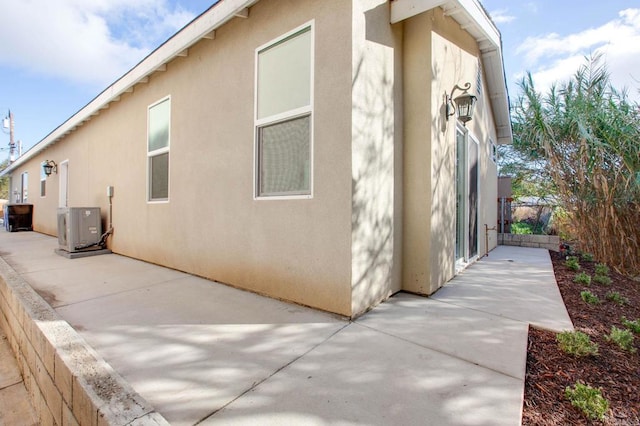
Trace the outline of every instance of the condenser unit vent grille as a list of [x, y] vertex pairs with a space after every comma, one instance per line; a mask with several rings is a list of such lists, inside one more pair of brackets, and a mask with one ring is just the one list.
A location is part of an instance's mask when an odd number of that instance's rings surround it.
[[58, 236], [59, 248], [71, 253], [85, 250], [96, 247], [100, 241], [102, 232], [100, 211], [100, 207], [68, 207], [68, 208], [58, 208]]

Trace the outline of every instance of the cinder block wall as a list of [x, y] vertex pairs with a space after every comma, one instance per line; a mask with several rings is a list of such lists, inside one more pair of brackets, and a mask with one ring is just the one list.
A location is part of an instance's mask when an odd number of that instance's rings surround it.
[[498, 235], [498, 240], [500, 245], [514, 246], [538, 248], [544, 248], [558, 252], [560, 241], [559, 236], [541, 235], [530, 235], [512, 234], [502, 233]]
[[58, 315], [4, 260], [0, 258], [0, 326], [4, 331], [17, 360], [27, 390], [42, 425], [78, 425], [87, 426], [110, 425], [167, 425], [166, 420], [159, 414], [80, 337], [75, 330]]

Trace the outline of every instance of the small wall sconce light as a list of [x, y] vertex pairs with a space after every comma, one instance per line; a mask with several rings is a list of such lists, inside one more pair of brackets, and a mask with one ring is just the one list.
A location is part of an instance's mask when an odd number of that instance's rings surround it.
[[42, 166], [45, 174], [47, 177], [51, 175], [54, 171], [57, 175], [57, 164], [52, 160], [46, 160]]
[[[457, 115], [457, 117], [466, 127], [466, 123], [472, 119], [472, 118], [477, 97], [468, 93], [467, 90], [471, 87], [471, 83], [468, 82], [462, 87], [456, 84], [449, 95], [445, 94], [446, 116], [447, 121], [450, 116]], [[453, 95], [457, 89], [464, 92], [454, 99]]]

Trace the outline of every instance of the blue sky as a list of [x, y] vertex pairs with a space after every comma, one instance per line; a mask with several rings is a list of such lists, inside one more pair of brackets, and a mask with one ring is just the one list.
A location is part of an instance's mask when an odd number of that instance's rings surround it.
[[536, 0], [532, 1], [494, 0], [482, 0], [483, 4], [502, 33], [505, 68], [511, 98], [515, 99], [519, 92], [515, 83], [528, 71], [532, 73], [536, 86], [542, 89], [548, 88], [553, 82], [567, 80], [585, 61], [585, 56], [602, 53], [607, 63], [614, 86], [620, 89], [626, 87], [634, 100], [639, 100], [638, 91], [640, 84], [640, 0], [626, 0], [589, 1], [581, 0]]
[[[213, 0], [33, 0], [3, 2], [0, 20], [0, 120], [10, 108], [15, 115], [16, 139], [22, 140], [25, 148], [31, 147], [71, 116], [165, 40], [196, 16], [211, 6]], [[482, 0], [483, 5], [490, 13], [502, 33], [506, 74], [511, 98], [516, 99], [518, 92], [516, 83], [527, 71], [531, 71], [539, 88], [546, 88], [554, 81], [567, 79], [584, 61], [584, 57], [597, 52], [604, 52], [615, 86], [628, 87], [634, 98], [639, 98], [637, 89], [640, 85], [640, 0], [585, 1], [581, 0], [535, 0], [531, 1], [497, 0]], [[7, 157], [8, 135], [0, 132], [0, 160]]]

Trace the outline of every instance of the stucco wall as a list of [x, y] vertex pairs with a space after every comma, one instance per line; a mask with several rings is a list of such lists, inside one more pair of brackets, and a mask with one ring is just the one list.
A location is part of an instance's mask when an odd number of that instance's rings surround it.
[[[351, 38], [351, 4], [338, 0], [309, 1], [291, 0], [264, 0], [251, 7], [249, 19], [236, 18], [217, 30], [215, 40], [203, 40], [190, 48], [188, 57], [179, 57], [167, 65], [166, 71], [155, 73], [147, 84], [140, 84], [130, 93], [28, 164], [30, 175], [30, 194], [35, 194], [39, 184], [39, 162], [46, 157], [59, 163], [68, 158], [70, 178], [69, 206], [100, 205], [105, 216], [107, 207], [106, 186], [114, 186], [113, 222], [115, 231], [110, 243], [115, 252], [182, 270], [243, 288], [346, 315], [351, 315], [351, 122], [351, 46], [344, 41]], [[253, 200], [255, 49], [311, 20], [315, 20], [315, 56], [313, 158], [313, 198], [306, 200]], [[146, 141], [147, 107], [166, 96], [171, 96], [170, 202], [166, 203], [146, 203]], [[56, 234], [55, 210], [58, 198], [58, 174], [50, 178], [47, 198], [34, 200], [36, 229], [51, 234]]]
[[[109, 107], [13, 173], [15, 187], [23, 170], [29, 170], [29, 201], [35, 204], [35, 227], [39, 231], [55, 235], [60, 173], [47, 179], [47, 197], [38, 197], [41, 160], [69, 161], [69, 206], [101, 206], [105, 222], [107, 210], [106, 186], [114, 186], [113, 222], [115, 231], [109, 242], [114, 252], [167, 266], [257, 292], [353, 317], [400, 289], [429, 295], [453, 276], [455, 235], [455, 119], [445, 120], [443, 96], [457, 84], [476, 83], [479, 52], [475, 40], [439, 8], [389, 26], [389, 3], [384, 0], [263, 0], [252, 6], [248, 19], [235, 18], [217, 30], [214, 40], [203, 39], [189, 49], [188, 56], [177, 58]], [[282, 200], [254, 200], [254, 94], [255, 49], [312, 20], [314, 24], [313, 195], [310, 199]], [[170, 202], [147, 203], [147, 106], [171, 96]], [[484, 224], [496, 224], [496, 166], [490, 159], [489, 138], [497, 140], [488, 97], [480, 95], [475, 116], [466, 128], [479, 142], [479, 189], [478, 252], [484, 255]], [[490, 233], [489, 249], [495, 246], [495, 233]]]
[[352, 236], [352, 309], [355, 315], [360, 313], [401, 289], [402, 187], [402, 73], [402, 26], [389, 26], [389, 6], [386, 0], [353, 0], [352, 67], [352, 185], [353, 189]]
[[[455, 194], [456, 120], [452, 116], [447, 122], [444, 118], [444, 93], [450, 94], [453, 87], [470, 81], [472, 86], [469, 92], [478, 96], [473, 119], [465, 125], [471, 138], [478, 143], [478, 196], [477, 241], [478, 257], [485, 255], [485, 224], [492, 228], [496, 223], [497, 176], [495, 163], [491, 162], [489, 138], [496, 140], [495, 128], [490, 103], [486, 89], [486, 82], [482, 79], [482, 88], [478, 88], [478, 68], [482, 66], [476, 41], [451, 18], [444, 16], [442, 9], [437, 8], [431, 12], [433, 25], [432, 40], [432, 87], [431, 100], [433, 109], [440, 108], [432, 129], [433, 138], [431, 147], [433, 159], [431, 166], [433, 198], [431, 224], [433, 230], [431, 240], [432, 251], [431, 264], [431, 292], [435, 290], [455, 275], [455, 263], [453, 254], [455, 250], [455, 219], [456, 215]], [[497, 242], [495, 233], [490, 231], [489, 250], [495, 247]], [[457, 92], [454, 97], [461, 93]]]
[[[453, 117], [446, 119], [444, 95], [449, 94], [456, 84], [472, 83], [471, 93], [477, 93], [478, 50], [476, 41], [452, 19], [444, 16], [442, 9], [437, 8], [408, 19], [405, 23], [404, 45], [405, 49], [405, 152], [405, 170], [404, 253], [403, 288], [416, 293], [431, 294], [455, 275], [455, 236], [456, 204], [455, 199], [456, 121]], [[490, 160], [489, 138], [496, 139], [489, 99], [480, 94], [473, 120], [467, 124], [470, 136], [477, 140], [479, 153], [478, 250], [480, 257], [485, 253], [485, 222], [491, 227], [496, 223], [496, 165]], [[489, 250], [496, 245], [495, 233], [490, 233]]]
[[431, 26], [429, 13], [423, 13], [405, 21], [403, 45], [404, 53], [403, 66], [404, 144], [403, 155], [404, 159], [403, 230], [403, 273], [402, 278], [403, 288], [408, 291], [425, 294], [430, 293], [430, 280], [427, 274], [431, 253], [430, 238], [431, 230], [429, 217], [431, 213], [431, 175], [430, 171], [431, 157], [430, 145], [431, 141], [432, 109], [430, 100], [431, 86], [430, 74], [431, 60], [430, 37]]

